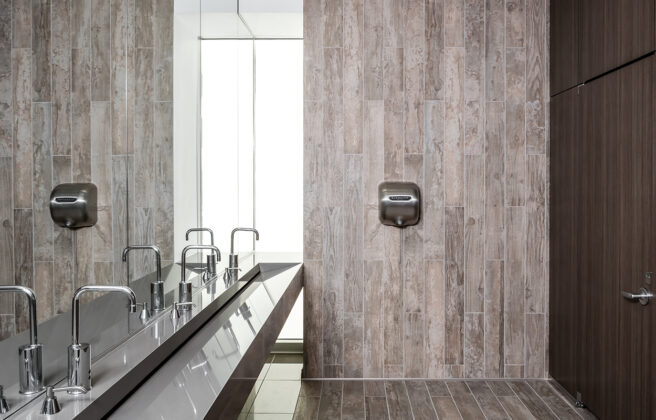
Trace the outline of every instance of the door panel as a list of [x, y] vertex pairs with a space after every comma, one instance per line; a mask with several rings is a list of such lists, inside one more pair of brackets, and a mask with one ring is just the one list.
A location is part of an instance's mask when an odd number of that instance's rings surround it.
[[579, 38], [578, 34], [580, 17], [580, 0], [551, 0], [550, 5], [550, 61], [551, 77], [550, 82], [551, 96], [577, 85], [580, 81], [579, 64], [578, 56]]
[[579, 36], [580, 40], [579, 49], [580, 53], [579, 60], [581, 81], [586, 81], [629, 62], [655, 49], [654, 14], [654, 0], [581, 0]]

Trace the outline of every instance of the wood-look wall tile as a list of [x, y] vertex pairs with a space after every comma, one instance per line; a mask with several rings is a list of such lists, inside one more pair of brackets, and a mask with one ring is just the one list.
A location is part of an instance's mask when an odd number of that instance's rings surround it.
[[365, 215], [364, 222], [364, 259], [369, 260], [383, 260], [383, 229], [378, 217], [378, 185], [384, 178], [384, 101], [365, 101], [364, 135], [364, 160], [363, 164], [364, 176]]
[[112, 165], [111, 161], [112, 157], [111, 116], [111, 102], [92, 102], [90, 111], [91, 127], [90, 137], [91, 167], [91, 180], [98, 188], [98, 207], [110, 206], [112, 203], [111, 199]]
[[525, 276], [524, 259], [526, 240], [525, 210], [521, 207], [509, 207], [506, 211], [507, 226], [506, 231], [506, 245], [507, 243], [504, 282], [504, 347], [505, 364], [518, 365], [523, 364], [524, 356], [524, 310]]
[[32, 169], [31, 114], [31, 49], [12, 49], [13, 122], [13, 147], [14, 167], [13, 171], [14, 187], [14, 208], [32, 208]]
[[483, 102], [474, 100], [469, 100], [465, 102], [464, 117], [465, 136], [464, 143], [464, 151], [465, 155], [482, 155], [484, 151], [484, 132], [485, 128], [484, 111], [484, 106]]
[[526, 19], [525, 0], [510, 0], [506, 2], [506, 47], [523, 47], [525, 38], [526, 28]]
[[506, 128], [505, 139], [506, 161], [505, 165], [506, 171], [506, 206], [523, 206], [525, 201], [526, 165], [525, 132], [525, 70], [526, 64], [524, 48], [508, 48], [506, 56]]
[[111, 2], [106, 0], [91, 0], [91, 11], [92, 9], [90, 26], [91, 40], [90, 44], [91, 54], [91, 101], [108, 101], [110, 98], [110, 63], [111, 58], [110, 9]]
[[[34, 268], [33, 263], [33, 217], [31, 209], [14, 209], [14, 241], [13, 245], [14, 249], [14, 284], [34, 288], [33, 272]], [[15, 300], [15, 312], [16, 332], [21, 332], [29, 328], [28, 303], [25, 298], [19, 298]]]
[[152, 207], [154, 204], [155, 184], [153, 145], [153, 133], [154, 129], [153, 114], [153, 49], [138, 49], [136, 57], [136, 99], [135, 108], [139, 118], [135, 119], [134, 134], [134, 145], [135, 167], [139, 169], [139, 176], [135, 178], [135, 184], [134, 205], [138, 207]]
[[12, 3], [13, 30], [12, 37], [12, 48], [31, 48], [32, 9], [31, 0], [14, 0]]
[[304, 366], [303, 373], [304, 377], [317, 378], [323, 377], [323, 336], [322, 332], [323, 326], [322, 317], [317, 314], [323, 314], [322, 283], [322, 262], [314, 260], [304, 260], [303, 274], [304, 276], [304, 293], [303, 308], [304, 330]]
[[154, 100], [159, 101], [173, 101], [173, 34], [174, 28], [173, 15], [173, 6], [174, 0], [153, 0], [153, 45], [154, 49], [153, 54], [154, 76]]
[[172, 102], [160, 102], [154, 104], [154, 163], [155, 169], [154, 173], [156, 182], [155, 191], [155, 242], [160, 248], [163, 260], [175, 260], [173, 230], [169, 228], [174, 222], [174, 175], [173, 160], [174, 156], [173, 143], [173, 128], [174, 114]]
[[[421, 218], [418, 224], [402, 230], [403, 246], [403, 257], [402, 257], [404, 285], [405, 289], [404, 295], [406, 312], [423, 312], [424, 308], [425, 282], [424, 255], [424, 222]], [[419, 154], [406, 154], [404, 168], [404, 180], [417, 184], [422, 192], [424, 189], [424, 166], [423, 155]]]
[[444, 120], [445, 110], [443, 101], [425, 101], [425, 131], [424, 170], [425, 184], [423, 192], [424, 208], [424, 258], [429, 259], [444, 259], [444, 196], [445, 192], [443, 163], [444, 153]]
[[385, 386], [386, 394], [390, 417], [390, 419], [406, 419], [413, 418], [411, 407], [404, 381], [385, 381]]
[[[384, 37], [383, 10], [383, 6], [384, 0], [367, 0], [366, 6], [366, 11], [364, 15], [364, 100], [371, 100], [383, 99], [383, 41]], [[366, 119], [366, 109], [365, 111], [365, 121]]]
[[54, 315], [54, 262], [35, 262], [34, 269], [34, 290], [38, 300], [37, 313], [37, 321], [40, 323], [49, 319]]
[[504, 300], [504, 262], [499, 260], [486, 262], [485, 281], [485, 313], [484, 317], [485, 345], [485, 377], [490, 378], [494, 378], [503, 377], [504, 367], [504, 308], [503, 304]]
[[[133, 221], [130, 226], [129, 233], [131, 237], [131, 243], [148, 244], [154, 243], [155, 239], [155, 211], [151, 208], [142, 208], [138, 207], [133, 209], [134, 215]], [[137, 279], [155, 271], [156, 267], [151, 253], [142, 252], [131, 256], [130, 265], [130, 271], [133, 279]]]
[[90, 126], [90, 53], [89, 49], [72, 49], [72, 71], [71, 80], [72, 92], [71, 96], [72, 110], [72, 160], [73, 182], [91, 182], [91, 155]]
[[71, 0], [51, 1], [51, 44], [53, 52], [58, 49], [71, 49]]
[[[13, 314], [0, 314], [0, 340], [3, 340], [12, 336], [15, 335], [15, 315]], [[13, 295], [12, 297], [12, 311], [13, 313]]]
[[445, 220], [446, 230], [445, 263], [445, 307], [446, 311], [445, 355], [445, 364], [463, 364], [464, 308], [464, 209], [460, 207], [447, 207]]
[[75, 49], [86, 48], [90, 48], [91, 9], [91, 1], [87, 0], [71, 0], [71, 48]]
[[112, 284], [113, 280], [113, 262], [103, 262], [95, 261], [94, 264], [94, 278], [95, 284], [102, 285], [107, 285]]
[[[403, 329], [404, 314], [403, 307], [403, 292], [404, 288], [402, 270], [401, 240], [403, 235], [400, 230], [394, 227], [384, 226], [382, 229], [384, 240], [383, 294], [384, 336], [385, 365], [398, 365], [403, 367], [403, 342], [404, 338]], [[402, 367], [400, 373], [401, 377], [403, 373]]]
[[384, 377], [387, 378], [395, 379], [399, 379], [404, 377], [404, 364], [386, 364], [384, 367]]
[[504, 259], [504, 150], [505, 116], [504, 104], [499, 102], [488, 102], [486, 108], [486, 157], [485, 166], [486, 174], [485, 179], [486, 205], [485, 218], [486, 234], [485, 238], [486, 246], [486, 259]]
[[466, 313], [464, 324], [464, 357], [465, 377], [470, 378], [481, 378], [485, 376], [484, 371], [484, 314], [482, 313]]
[[418, 378], [425, 375], [425, 352], [426, 348], [425, 343], [425, 318], [424, 313], [406, 313], [404, 319], [404, 352], [405, 356], [404, 363], [405, 369], [404, 376], [410, 378]]
[[127, 119], [127, 80], [128, 62], [127, 49], [128, 36], [129, 0], [111, 0], [111, 13], [110, 22], [111, 44], [111, 77], [110, 81], [112, 106], [112, 148], [113, 154], [124, 154], [128, 152], [127, 135], [128, 130]]
[[93, 252], [94, 250], [93, 258], [94, 262], [109, 262], [113, 261], [112, 234], [112, 209], [108, 206], [98, 206], [98, 220], [96, 224], [93, 228]]
[[484, 304], [484, 250], [485, 246], [484, 225], [485, 199], [485, 184], [484, 157], [467, 155], [465, 159], [465, 285], [465, 312], [483, 312]]
[[444, 376], [445, 327], [446, 329], [445, 318], [446, 313], [445, 290], [444, 265], [443, 261], [426, 261], [425, 265], [426, 273], [426, 294], [425, 325], [426, 331], [424, 335], [426, 347], [425, 354], [426, 377], [433, 378], [440, 378]]
[[364, 321], [364, 316], [362, 312], [344, 312], [344, 378], [363, 378], [363, 373], [364, 339], [363, 335]]
[[93, 240], [94, 232], [90, 229], [80, 229], [75, 232], [74, 244], [75, 250], [75, 264], [74, 269], [75, 287], [76, 289], [87, 284], [94, 284], [93, 249]]
[[486, 71], [486, 101], [504, 101], [504, 89], [505, 74], [504, 67], [505, 45], [505, 9], [504, 0], [486, 0], [485, 13], [485, 26], [486, 30], [485, 39]]
[[303, 12], [304, 54], [304, 101], [316, 101], [322, 99], [323, 89], [323, 27], [322, 6], [323, 0], [308, 0], [303, 2], [304, 14]]
[[344, 311], [349, 312], [363, 312], [364, 283], [363, 262], [364, 228], [364, 212], [363, 189], [363, 159], [361, 155], [345, 155], [344, 218]]
[[383, 371], [384, 353], [383, 350], [383, 333], [384, 329], [383, 316], [383, 305], [380, 304], [383, 300], [383, 261], [365, 261], [364, 266], [365, 279], [364, 332], [364, 339], [363, 376], [367, 378], [383, 377]]
[[126, 269], [120, 268], [120, 262], [122, 258], [122, 251], [128, 244], [128, 231], [129, 227], [127, 202], [124, 198], [128, 193], [127, 176], [128, 178], [128, 158], [125, 156], [112, 156], [112, 163], [112, 232], [113, 260], [115, 262], [114, 281], [114, 285], [127, 285]]
[[399, 180], [403, 179], [404, 126], [403, 107], [396, 107], [392, 101], [385, 101], [384, 108], [385, 108], [384, 125], [384, 180]]
[[524, 376], [524, 365], [522, 364], [516, 365], [518, 364], [506, 364], [504, 367], [504, 377], [509, 378], [523, 378]]
[[[12, 156], [13, 142], [13, 113], [12, 104], [13, 98], [12, 89], [12, 67], [11, 48], [10, 47], [0, 47], [0, 156]], [[5, 34], [0, 33], [0, 37], [6, 36], [10, 38], [4, 40], [0, 40], [0, 44], [11, 43], [10, 32]], [[11, 26], [11, 16], [0, 16], [0, 22], [8, 21], [9, 27]], [[1, 31], [3, 26], [0, 26]]]
[[51, 18], [50, 14], [51, 8], [51, 4], [50, 0], [32, 0], [32, 88], [32, 100], [36, 102], [46, 102], [50, 101], [51, 95]]
[[323, 32], [323, 46], [326, 48], [339, 47], [343, 47], [343, 2], [337, 2], [329, 0], [322, 0]]
[[479, 101], [484, 103], [485, 97], [485, 2], [478, 0], [465, 0], [465, 72], [464, 76], [465, 94], [466, 101]]
[[50, 195], [53, 187], [52, 182], [53, 177], [51, 141], [51, 103], [34, 103], [32, 107], [32, 158], [33, 164], [32, 189], [33, 193], [32, 202], [33, 206], [34, 230], [33, 236], [34, 242], [34, 261], [54, 261], [53, 236], [53, 224], [49, 209]]
[[406, 15], [405, 1], [385, 0], [383, 2], [383, 13], [384, 29], [383, 36], [385, 48], [403, 48], [404, 44], [404, 26]]
[[464, 378], [464, 364], [446, 364], [445, 367], [445, 375], [444, 373], [445, 378], [458, 379]]
[[320, 260], [322, 252], [322, 217], [321, 210], [323, 199], [322, 189], [324, 172], [322, 155], [323, 149], [323, 111], [321, 102], [305, 101], [304, 106], [304, 184], [304, 246], [303, 250], [305, 260]]
[[0, 50], [11, 49], [12, 47], [12, 0], [4, 0], [0, 2]]
[[445, 47], [464, 47], [465, 10], [465, 5], [464, 0], [444, 0], [444, 16], [445, 38]]
[[343, 129], [344, 114], [341, 102], [324, 102], [323, 111], [323, 140], [324, 144], [323, 151], [323, 167], [325, 171], [323, 175], [323, 196], [325, 206], [339, 206], [343, 205], [344, 184], [344, 169], [343, 138], [344, 134]]
[[425, 0], [425, 99], [429, 100], [444, 100], [444, 95], [445, 72], [444, 53], [444, 0]]
[[404, 95], [404, 50], [401, 48], [383, 48], [383, 68], [384, 72], [383, 87], [384, 91], [383, 96], [389, 109], [396, 110], [403, 107]]
[[527, 135], [527, 153], [532, 154], [546, 154], [546, 120], [548, 93], [547, 85], [548, 81], [547, 68], [548, 64], [547, 53], [546, 17], [547, 13], [546, 0], [526, 0], [526, 37], [527, 53], [526, 76], [526, 101], [527, 113], [526, 117]]
[[445, 205], [450, 206], [463, 206], [464, 172], [464, 78], [464, 48], [446, 48], [446, 77], [445, 126], [444, 159]]
[[53, 49], [52, 56], [52, 150], [55, 155], [71, 155], [71, 62], [72, 56], [70, 48], [63, 48]]
[[343, 223], [343, 209], [339, 207], [330, 207], [323, 210], [324, 229], [323, 236], [323, 252], [322, 256], [323, 268], [323, 316], [323, 359], [324, 365], [342, 365], [344, 360], [343, 354], [344, 336], [344, 288], [343, 277], [344, 267], [343, 254], [344, 250]]
[[[14, 226], [12, 202], [12, 159], [9, 157], [0, 157], [0, 265], [4, 268], [0, 272], [0, 285], [8, 285], [14, 283], [14, 255], [13, 250], [14, 242], [13, 238], [14, 234]], [[13, 305], [13, 296], [4, 296], [0, 298], [0, 311], [5, 314], [14, 314]], [[7, 302], [12, 303], [10, 308]]]
[[[425, 0], [407, 0], [405, 5], [406, 9], [404, 27], [404, 48], [407, 50], [415, 50], [421, 52], [422, 62], [426, 45], [425, 35], [426, 21], [426, 9]], [[422, 93], [423, 93], [424, 84], [422, 80], [420, 84]]]
[[364, 0], [345, 0], [344, 5], [344, 23], [343, 78], [344, 124], [344, 153], [362, 153], [363, 146], [362, 141], [363, 95], [364, 81], [363, 68], [364, 62], [363, 58], [364, 44]]
[[526, 313], [544, 313], [546, 305], [545, 301], [546, 287], [546, 255], [547, 249], [546, 216], [547, 176], [546, 157], [542, 155], [529, 155], [527, 159], [528, 180], [527, 184], [526, 221], [527, 225], [526, 238], [527, 243], [526, 254]]
[[135, 46], [138, 48], [144, 48], [153, 47], [154, 43], [154, 36], [155, 36], [153, 28], [154, 2], [157, 0], [141, 0], [135, 2], [135, 27], [136, 31], [135, 36]]
[[423, 47], [418, 48], [404, 48], [404, 78], [405, 100], [404, 104], [405, 138], [405, 153], [422, 153], [424, 148], [423, 142], [424, 138], [424, 64]]
[[546, 373], [545, 365], [546, 361], [545, 326], [545, 314], [526, 314], [525, 317], [525, 373], [525, 377], [532, 378], [544, 378]]
[[[73, 278], [73, 232], [69, 229], [54, 226], [54, 293], [55, 297], [54, 306], [54, 312], [58, 314], [68, 311], [71, 305], [72, 295], [74, 289]], [[71, 182], [71, 156], [53, 156], [53, 185]]]

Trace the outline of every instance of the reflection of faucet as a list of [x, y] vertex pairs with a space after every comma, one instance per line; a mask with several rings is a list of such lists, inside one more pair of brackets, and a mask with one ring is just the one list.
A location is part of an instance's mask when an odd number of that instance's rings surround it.
[[234, 246], [234, 241], [235, 233], [242, 231], [247, 232], [253, 232], [255, 235], [255, 239], [259, 241], [259, 233], [256, 229], [252, 228], [234, 228], [231, 233], [231, 246], [229, 258], [229, 265], [224, 274], [224, 280], [231, 283], [237, 279], [238, 275], [238, 255], [235, 251]]
[[[160, 311], [165, 309], [164, 296], [164, 285], [161, 279], [161, 253], [159, 248], [154, 245], [132, 245], [127, 247], [123, 250], [122, 259], [123, 262], [127, 262], [128, 258], [128, 253], [133, 250], [151, 250], [155, 253], [156, 259], [156, 281], [151, 283], [150, 287], [151, 291], [151, 309], [154, 311]], [[128, 282], [128, 287], [130, 286], [129, 279], [129, 269], [127, 274]]]
[[[211, 250], [216, 256], [218, 261], [220, 261], [221, 257], [219, 249], [212, 245], [189, 245], [184, 248], [182, 252], [181, 263], [181, 280], [179, 284], [179, 299], [180, 303], [186, 303], [191, 302], [192, 292], [192, 286], [191, 282], [187, 282], [185, 277], [186, 265], [186, 255], [188, 251], [193, 249], [198, 250]], [[212, 273], [210, 271], [212, 266], [208, 265], [206, 273], [210, 278], [216, 275], [216, 272]], [[181, 310], [186, 311], [191, 309], [190, 307], [186, 306]]]
[[4, 399], [3, 390], [3, 386], [0, 385], [0, 414], [4, 414], [8, 412], [9, 411], [9, 407], [5, 398]]
[[238, 315], [241, 315], [243, 318], [247, 323], [250, 329], [254, 335], [258, 335], [257, 334], [250, 320], [252, 316], [252, 312], [251, 312], [250, 308], [246, 302], [244, 302], [238, 309]]
[[[206, 271], [207, 275], [211, 275], [212, 276], [216, 274], [216, 268], [217, 260], [215, 254], [211, 254], [207, 256], [207, 264]], [[185, 238], [188, 242], [189, 238], [189, 234], [192, 232], [208, 232], [210, 235], [210, 244], [214, 246], [214, 238], [213, 231], [208, 228], [199, 227], [195, 228], [188, 229], [185, 235]]]
[[55, 392], [62, 391], [75, 391], [83, 394], [89, 391], [83, 387], [75, 386], [70, 386], [58, 388], [55, 388], [51, 386], [46, 387], [45, 398], [41, 410], [41, 415], [53, 415], [58, 413], [61, 411], [61, 407], [56, 398]]
[[36, 296], [33, 290], [27, 287], [15, 285], [10, 285], [6, 286], [0, 286], [0, 292], [16, 292], [21, 293], [27, 296], [29, 303], [30, 341], [30, 345], [23, 345], [19, 347], [19, 392], [22, 394], [33, 394], [42, 390], [43, 386], [42, 351], [42, 345], [38, 344], [37, 335]]
[[[133, 291], [129, 287], [121, 286], [111, 286], [87, 285], [79, 288], [74, 292], [72, 303], [72, 343], [68, 348], [68, 383], [69, 387], [80, 387], [86, 390], [90, 390], [91, 380], [91, 373], [90, 368], [91, 360], [90, 347], [88, 343], [79, 343], [79, 299], [82, 294], [89, 292], [119, 292], [127, 295], [130, 301], [129, 308], [131, 312], [136, 312], [136, 297]], [[76, 388], [72, 388], [68, 390], [68, 394], [79, 394], [83, 392]]]

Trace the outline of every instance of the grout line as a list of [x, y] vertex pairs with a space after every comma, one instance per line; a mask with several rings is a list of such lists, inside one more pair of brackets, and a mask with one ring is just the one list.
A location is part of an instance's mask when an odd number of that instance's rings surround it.
[[527, 380], [523, 381], [529, 386], [529, 388], [539, 399], [539, 400], [543, 402], [547, 407], [554, 415], [557, 419], [561, 419], [560, 418], [557, 414], [552, 408], [550, 404], [545, 401], [530, 384]]
[[491, 389], [489, 386], [488, 381], [484, 381], [485, 386], [489, 389], [491, 393], [494, 398], [499, 404], [510, 420], [513, 417], [508, 412], [505, 407], [501, 402], [496, 394]]
[[485, 412], [485, 411], [478, 400], [478, 399], [475, 394], [471, 391], [471, 389], [468, 384], [466, 380], [462, 380], [463, 384], [466, 386], [473, 398], [480, 410], [484, 417], [487, 419], [488, 417]]
[[445, 380], [445, 385], [450, 396], [453, 404], [458, 412], [461, 418], [465, 418], [462, 416], [462, 412], [461, 414], [460, 409], [456, 403], [453, 397], [453, 395], [446, 382]]

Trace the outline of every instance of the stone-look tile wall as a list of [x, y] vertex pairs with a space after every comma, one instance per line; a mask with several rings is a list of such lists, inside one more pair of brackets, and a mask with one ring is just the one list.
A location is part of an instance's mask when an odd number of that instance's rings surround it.
[[[166, 259], [172, 259], [172, 205], [172, 123], [171, 82], [173, 0], [0, 0], [0, 284], [22, 284], [35, 289], [38, 301], [38, 318], [42, 320], [69, 309], [73, 290], [84, 284], [125, 284], [126, 270], [119, 256], [131, 231], [136, 238], [158, 239]], [[98, 188], [98, 222], [95, 228], [76, 230], [76, 239], [71, 231], [55, 227], [51, 220], [48, 207], [49, 196], [53, 186], [66, 182], [94, 182]], [[4, 294], [0, 298], [0, 338], [26, 329], [28, 324], [25, 298]], [[137, 187], [149, 190], [147, 201], [133, 200]], [[144, 212], [153, 216], [147, 226], [141, 225]], [[135, 212], [129, 215], [128, 194]], [[138, 181], [129, 186], [128, 175]], [[155, 226], [165, 226], [157, 232]]]
[[[305, 0], [304, 206], [305, 312], [305, 375], [309, 377], [411, 377], [434, 378], [463, 377], [545, 377], [547, 373], [547, 167], [548, 85], [547, 50], [548, 0]], [[423, 217], [419, 225], [402, 230], [381, 225], [378, 219], [377, 187], [382, 180], [406, 180], [418, 183], [423, 193]]]

